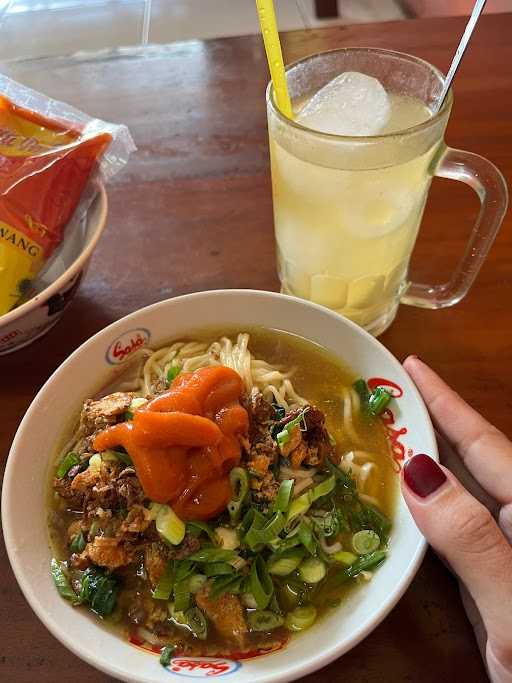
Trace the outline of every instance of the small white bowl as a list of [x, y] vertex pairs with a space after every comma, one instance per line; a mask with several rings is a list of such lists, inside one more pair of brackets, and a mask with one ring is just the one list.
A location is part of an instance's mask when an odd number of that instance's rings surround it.
[[395, 402], [392, 430], [397, 455], [424, 452], [438, 459], [436, 443], [430, 419], [418, 392], [398, 361], [375, 339], [353, 323], [322, 307], [309, 302], [273, 293], [241, 290], [224, 290], [192, 294], [161, 302], [135, 312], [99, 332], [73, 353], [50, 378], [33, 401], [18, 430], [9, 455], [3, 486], [2, 511], [5, 539], [10, 561], [22, 591], [36, 613], [51, 632], [76, 655], [110, 675], [125, 681], [151, 683], [164, 683], [184, 677], [209, 679], [222, 675], [237, 683], [267, 683], [290, 681], [323, 667], [353, 647], [383, 620], [405, 591], [419, 567], [426, 545], [415, 525], [402, 498], [398, 502], [390, 544], [389, 557], [366, 586], [354, 592], [344, 604], [324, 617], [308, 631], [292, 639], [285, 649], [262, 657], [238, 662], [181, 657], [175, 658], [167, 670], [162, 667], [157, 656], [132, 646], [107, 630], [85, 610], [75, 609], [58, 596], [49, 574], [50, 552], [46, 522], [45, 495], [50, 459], [62, 437], [62, 428], [77, 414], [84, 399], [97, 393], [99, 388], [114, 380], [134, 351], [145, 345], [157, 348], [172, 339], [193, 335], [195, 330], [207, 327], [236, 327], [241, 330], [256, 325], [280, 329], [303, 336], [325, 347], [366, 378], [383, 378], [391, 383], [399, 397]]
[[[75, 295], [88, 264], [93, 251], [105, 227], [108, 207], [106, 191], [103, 185], [99, 183], [97, 194], [82, 220], [84, 223], [64, 243], [58, 261], [50, 268], [41, 282], [51, 283], [26, 302], [0, 317], [0, 356], [9, 353], [26, 346], [45, 334], [55, 325], [62, 316], [69, 303]], [[53, 273], [58, 273], [58, 277], [52, 278]]]

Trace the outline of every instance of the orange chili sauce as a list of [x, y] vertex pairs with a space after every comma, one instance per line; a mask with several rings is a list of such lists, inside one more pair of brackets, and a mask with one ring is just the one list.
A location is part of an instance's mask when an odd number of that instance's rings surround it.
[[206, 367], [191, 373], [181, 373], [173, 382], [171, 388], [134, 413], [133, 421], [117, 424], [104, 430], [97, 435], [93, 445], [97, 451], [123, 446], [133, 460], [139, 480], [147, 497], [156, 502], [170, 504], [180, 518], [206, 520], [217, 516], [225, 509], [232, 495], [228, 472], [240, 462], [241, 450], [239, 437], [247, 433], [249, 424], [247, 412], [240, 404], [243, 388], [242, 380], [236, 372], [226, 367]]

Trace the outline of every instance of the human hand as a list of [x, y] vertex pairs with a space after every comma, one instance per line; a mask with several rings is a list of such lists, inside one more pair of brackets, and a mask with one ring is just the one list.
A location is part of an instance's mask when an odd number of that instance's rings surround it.
[[[439, 555], [448, 563], [459, 579], [464, 605], [473, 626], [491, 680], [495, 683], [512, 683], [512, 444], [507, 437], [488, 422], [449, 387], [420, 359], [410, 355], [403, 365], [417, 386], [427, 406], [440, 437], [439, 441], [441, 460], [455, 466], [459, 479], [449, 469], [423, 454], [414, 456], [404, 466], [402, 478], [403, 495], [419, 529]], [[467, 482], [473, 496], [460, 482]]]

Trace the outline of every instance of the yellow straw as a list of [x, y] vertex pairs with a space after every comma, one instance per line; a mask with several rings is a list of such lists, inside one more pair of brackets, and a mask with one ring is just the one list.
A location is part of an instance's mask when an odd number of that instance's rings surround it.
[[267, 58], [277, 104], [282, 114], [289, 118], [293, 118], [293, 112], [287, 85], [286, 76], [277, 26], [273, 0], [256, 0], [256, 4]]

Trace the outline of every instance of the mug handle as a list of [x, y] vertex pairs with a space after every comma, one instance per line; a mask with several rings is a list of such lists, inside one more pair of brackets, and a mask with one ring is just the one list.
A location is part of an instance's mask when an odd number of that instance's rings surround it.
[[452, 306], [462, 300], [472, 285], [486, 257], [500, 227], [506, 212], [508, 201], [507, 185], [501, 172], [488, 160], [474, 153], [450, 148], [446, 148], [434, 176], [460, 181], [470, 186], [478, 195], [481, 205], [480, 211], [465, 251], [450, 280], [444, 284], [433, 285], [410, 283], [401, 299], [401, 303], [425, 308], [436, 309]]

